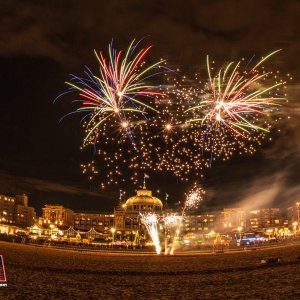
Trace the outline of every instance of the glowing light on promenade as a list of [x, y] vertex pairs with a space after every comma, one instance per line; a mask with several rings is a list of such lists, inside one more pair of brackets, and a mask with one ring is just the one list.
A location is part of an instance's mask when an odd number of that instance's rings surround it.
[[182, 221], [182, 217], [177, 214], [170, 213], [172, 214], [170, 214], [165, 215], [162, 219], [164, 224], [165, 236], [165, 254], [169, 254], [172, 250], [172, 246], [174, 242], [174, 239], [177, 234], [177, 228], [180, 227], [181, 221]]

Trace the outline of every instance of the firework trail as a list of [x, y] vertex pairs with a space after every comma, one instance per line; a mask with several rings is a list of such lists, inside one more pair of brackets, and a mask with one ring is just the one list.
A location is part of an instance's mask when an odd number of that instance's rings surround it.
[[161, 249], [159, 237], [158, 228], [158, 219], [156, 214], [152, 213], [140, 213], [141, 220], [144, 225], [145, 225], [148, 232], [151, 237], [152, 240], [156, 250], [156, 253], [159, 254], [161, 253]]
[[205, 191], [195, 183], [191, 189], [186, 195], [186, 199], [184, 203], [184, 205], [182, 209], [181, 216], [179, 217], [179, 221], [178, 226], [176, 230], [176, 235], [174, 239], [171, 247], [170, 254], [173, 255], [175, 250], [175, 242], [178, 238], [179, 236], [182, 223], [182, 219], [183, 220], [186, 213], [186, 210], [193, 208], [197, 208], [203, 199], [203, 195], [205, 194]]

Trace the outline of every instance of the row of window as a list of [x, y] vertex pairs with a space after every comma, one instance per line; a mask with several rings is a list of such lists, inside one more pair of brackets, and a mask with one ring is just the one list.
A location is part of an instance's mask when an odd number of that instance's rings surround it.
[[186, 226], [185, 231], [206, 231], [211, 230], [214, 228], [212, 227], [195, 227], [189, 228], [191, 227], [187, 227]]
[[206, 220], [208, 219], [200, 220], [190, 220], [186, 219], [185, 221], [184, 219], [184, 223], [187, 223], [185, 224], [190, 223], [198, 224], [205, 223], [213, 223], [214, 221], [214, 219], [212, 219]]
[[[196, 231], [196, 230], [200, 231], [204, 230], [202, 231], [207, 231], [211, 229], [212, 228], [204, 227], [195, 227], [189, 228], [191, 227], [186, 227], [185, 230], [192, 231]], [[136, 224], [125, 224], [125, 229], [137, 229], [138, 227], [138, 225]], [[121, 226], [122, 228], [122, 224], [118, 224], [120, 229]], [[142, 225], [141, 226], [142, 228]]]
[[0, 218], [0, 221], [4, 223], [12, 223], [10, 224], [15, 223], [13, 220], [9, 220], [5, 218]]
[[100, 220], [100, 222], [96, 220], [75, 220], [74, 223], [75, 225], [86, 226], [91, 226], [89, 225], [96, 226], [108, 226], [113, 224], [113, 221], [108, 222], [110, 221], [101, 222]]
[[131, 205], [133, 206], [129, 206], [128, 205], [127, 210], [139, 210], [137, 211], [144, 210], [150, 210], [148, 211], [152, 210], [157, 211], [161, 210], [161, 206], [151, 205]]
[[9, 202], [13, 202], [14, 204], [15, 200], [16, 199], [8, 197], [4, 196], [0, 196], [0, 200], [3, 200]]
[[133, 225], [129, 224], [131, 225], [126, 224], [125, 227], [127, 229], [132, 229], [130, 228], [135, 229], [139, 228], [138, 227], [138, 225]]

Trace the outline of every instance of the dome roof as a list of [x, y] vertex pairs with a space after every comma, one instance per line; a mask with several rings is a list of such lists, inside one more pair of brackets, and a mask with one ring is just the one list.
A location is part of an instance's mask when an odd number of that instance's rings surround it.
[[130, 198], [125, 202], [126, 207], [134, 205], [149, 205], [162, 207], [163, 205], [160, 199], [156, 198], [157, 197], [152, 196], [152, 191], [148, 190], [145, 188], [141, 189], [143, 190], [138, 190], [137, 193], [137, 195]]

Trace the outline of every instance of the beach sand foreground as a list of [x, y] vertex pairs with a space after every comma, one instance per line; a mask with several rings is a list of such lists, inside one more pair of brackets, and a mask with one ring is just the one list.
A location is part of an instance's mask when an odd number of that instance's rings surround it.
[[[148, 255], [122, 255], [106, 253], [91, 253], [60, 250], [50, 248], [0, 242], [0, 254], [3, 254], [6, 268], [7, 280], [7, 287], [0, 287], [0, 299], [300, 299], [300, 244], [292, 245], [265, 250], [248, 251], [228, 254], [162, 256]], [[273, 264], [262, 264], [261, 260], [268, 257], [280, 257], [282, 262]]]

